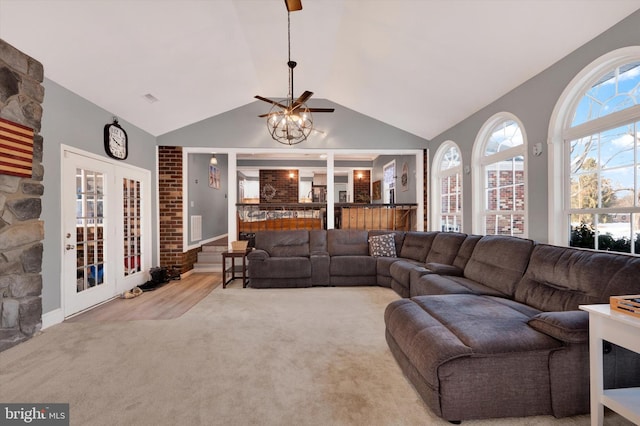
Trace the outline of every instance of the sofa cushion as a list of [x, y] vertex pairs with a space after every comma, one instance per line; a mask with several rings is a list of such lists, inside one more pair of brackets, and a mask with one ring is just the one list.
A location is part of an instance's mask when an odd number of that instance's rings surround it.
[[465, 277], [497, 290], [506, 296], [513, 297], [516, 285], [525, 273], [534, 244], [532, 240], [524, 239], [515, 237], [495, 235], [484, 236], [478, 241], [464, 270]]
[[435, 236], [430, 250], [425, 259], [425, 263], [431, 262], [445, 264], [453, 264], [454, 261], [462, 244], [468, 235], [461, 233], [440, 232]]
[[464, 277], [454, 276], [445, 276], [437, 274], [424, 274], [411, 280], [410, 297], [425, 295], [465, 294], [499, 296], [504, 296], [502, 293], [490, 287]]
[[436, 232], [416, 232], [407, 232], [405, 235], [401, 250], [399, 256], [400, 257], [417, 261], [424, 262], [431, 248], [434, 239], [438, 233]]
[[327, 231], [327, 243], [329, 254], [332, 256], [368, 256], [369, 254], [368, 232], [365, 230], [353, 230], [331, 229]]
[[374, 257], [396, 257], [395, 239], [393, 234], [385, 234], [381, 235], [369, 236], [369, 254]]
[[476, 244], [483, 237], [480, 235], [468, 235], [463, 242], [460, 247], [453, 263], [453, 265], [461, 269], [465, 268], [468, 261], [471, 257]]
[[293, 278], [307, 278], [311, 277], [311, 260], [307, 257], [272, 257], [264, 261], [260, 261], [250, 262], [249, 267], [250, 276], [262, 279], [269, 279], [276, 278], [280, 279]]
[[579, 305], [588, 304], [609, 303], [609, 295], [640, 294], [640, 258], [626, 255], [555, 246], [543, 244], [538, 244], [532, 252], [531, 259], [525, 275], [518, 284], [515, 294], [515, 299], [545, 311], [556, 311], [577, 310]]
[[581, 343], [588, 342], [589, 334], [589, 322], [588, 313], [583, 311], [563, 311], [559, 312], [543, 312], [536, 315], [528, 321], [528, 324], [535, 329], [564, 342], [575, 343]]
[[369, 256], [333, 256], [330, 261], [330, 276], [376, 276], [376, 258]]
[[309, 231], [303, 230], [289, 230], [285, 231], [265, 231], [257, 232], [255, 238], [255, 248], [265, 250], [271, 257], [308, 257], [310, 253], [309, 246]]

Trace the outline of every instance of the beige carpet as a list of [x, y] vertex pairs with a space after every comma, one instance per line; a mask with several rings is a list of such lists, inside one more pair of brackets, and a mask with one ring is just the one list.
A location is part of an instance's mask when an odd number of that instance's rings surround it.
[[[29, 341], [0, 354], [0, 402], [40, 403], [69, 402], [72, 425], [450, 425], [429, 412], [402, 374], [387, 347], [384, 337], [383, 309], [397, 297], [392, 290], [374, 287], [253, 290], [237, 288], [235, 284], [226, 289], [217, 288], [183, 316], [173, 320], [65, 323], [52, 327]], [[467, 425], [589, 425], [587, 416], [559, 420], [549, 417], [463, 422]], [[617, 416], [607, 415], [606, 424], [627, 424]]]

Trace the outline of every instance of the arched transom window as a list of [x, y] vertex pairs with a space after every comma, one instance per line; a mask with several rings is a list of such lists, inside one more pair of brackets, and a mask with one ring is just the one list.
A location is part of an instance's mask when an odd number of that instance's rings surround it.
[[476, 169], [475, 180], [475, 193], [483, 195], [481, 199], [476, 198], [474, 232], [483, 234], [508, 235], [526, 237], [527, 233], [526, 224], [526, 175], [525, 158], [526, 146], [524, 133], [521, 125], [515, 117], [510, 114], [501, 113], [487, 121], [480, 132], [474, 148], [474, 156]]
[[640, 254], [640, 248], [640, 148], [640, 60], [622, 64], [609, 69], [591, 79], [576, 98], [568, 123], [563, 132], [565, 152], [566, 188], [565, 210], [570, 226], [568, 238], [570, 246]]
[[433, 218], [435, 226], [434, 230], [449, 232], [462, 232], [462, 162], [460, 150], [454, 142], [449, 141], [441, 145], [437, 151], [434, 158], [434, 170], [432, 178], [434, 183], [432, 191], [434, 198], [434, 206], [438, 206], [436, 215]]

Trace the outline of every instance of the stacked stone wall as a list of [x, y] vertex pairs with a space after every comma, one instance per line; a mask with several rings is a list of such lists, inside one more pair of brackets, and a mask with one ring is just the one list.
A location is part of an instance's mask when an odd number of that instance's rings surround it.
[[30, 338], [42, 328], [42, 278], [41, 274], [44, 233], [44, 223], [39, 219], [42, 210], [41, 199], [44, 192], [43, 180], [44, 170], [42, 165], [43, 139], [40, 135], [44, 89], [42, 85], [44, 74], [42, 64], [0, 39], [0, 117], [33, 129], [34, 133], [32, 176], [28, 178], [0, 174], [0, 352]]

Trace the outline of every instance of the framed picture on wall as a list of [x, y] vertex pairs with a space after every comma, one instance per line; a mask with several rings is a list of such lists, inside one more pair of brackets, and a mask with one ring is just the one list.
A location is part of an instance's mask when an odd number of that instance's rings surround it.
[[382, 195], [381, 186], [381, 182], [382, 181], [378, 180], [373, 182], [372, 187], [372, 200], [379, 200], [382, 198], [381, 193]]
[[217, 167], [213, 165], [209, 165], [209, 187], [211, 187], [215, 189], [220, 189], [220, 183], [221, 185], [220, 177], [221, 179], [220, 173], [220, 169]]

